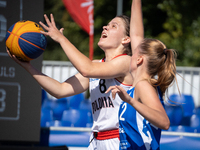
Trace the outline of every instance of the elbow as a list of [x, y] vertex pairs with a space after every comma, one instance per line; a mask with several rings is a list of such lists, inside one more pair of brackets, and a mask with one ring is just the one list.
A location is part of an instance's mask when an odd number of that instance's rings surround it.
[[63, 98], [61, 95], [57, 94], [49, 94], [51, 95], [55, 98], [58, 99]]
[[85, 71], [81, 73], [82, 76], [88, 78], [90, 77], [88, 72], [85, 72]]
[[168, 130], [170, 126], [170, 124], [166, 124], [163, 128], [163, 130]]
[[61, 90], [57, 92], [52, 94], [51, 95], [57, 99], [61, 99], [62, 98], [67, 97], [66, 93], [63, 92], [62, 94]]
[[57, 95], [53, 96], [57, 99], [60, 99], [64, 97], [64, 96]]
[[79, 72], [83, 77], [90, 78], [91, 77], [90, 73], [91, 74], [89, 69], [80, 69]]
[[80, 66], [76, 68], [80, 74], [84, 77], [89, 78], [94, 76], [95, 72], [95, 70], [99, 70], [99, 68], [98, 67], [94, 67], [96, 66], [92, 64], [94, 63], [90, 61], [89, 63], [87, 62]]
[[170, 120], [168, 119], [164, 121], [162, 127], [163, 130], [168, 130], [170, 126]]

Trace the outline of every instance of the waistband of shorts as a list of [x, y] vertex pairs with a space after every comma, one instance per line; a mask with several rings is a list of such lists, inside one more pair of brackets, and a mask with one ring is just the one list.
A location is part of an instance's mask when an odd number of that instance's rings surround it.
[[94, 139], [95, 138], [98, 140], [103, 140], [115, 138], [120, 138], [119, 135], [119, 129], [115, 129], [115, 130], [104, 131], [100, 132], [93, 132]]

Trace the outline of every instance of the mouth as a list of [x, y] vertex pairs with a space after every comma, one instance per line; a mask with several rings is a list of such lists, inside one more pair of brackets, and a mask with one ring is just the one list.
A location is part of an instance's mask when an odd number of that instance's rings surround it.
[[107, 34], [103, 32], [101, 36], [101, 38], [107, 38]]

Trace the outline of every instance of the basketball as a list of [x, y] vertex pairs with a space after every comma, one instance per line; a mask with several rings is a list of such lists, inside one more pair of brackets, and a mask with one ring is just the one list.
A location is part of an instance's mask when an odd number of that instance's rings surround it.
[[47, 41], [46, 36], [39, 32], [44, 30], [42, 28], [39, 24], [38, 24], [32, 21], [18, 21], [9, 28], [6, 35], [5, 39], [6, 45], [11, 54], [16, 56], [19, 60], [24, 61], [29, 61], [35, 59], [41, 55], [44, 51], [46, 47], [47, 43]]

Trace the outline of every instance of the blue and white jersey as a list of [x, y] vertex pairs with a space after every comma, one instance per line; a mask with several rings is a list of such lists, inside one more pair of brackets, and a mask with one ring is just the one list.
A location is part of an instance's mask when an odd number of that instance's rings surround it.
[[[150, 123], [141, 115], [136, 111], [134, 107], [133, 107], [129, 104], [125, 102], [124, 102], [120, 105], [119, 114], [119, 122], [120, 142], [120, 150], [158, 150], [160, 149], [159, 144], [160, 146], [161, 129], [155, 126]], [[132, 88], [127, 91], [127, 93], [132, 97], [134, 97], [134, 89], [136, 88]], [[159, 93], [158, 95], [160, 100], [164, 107], [164, 101], [163, 103], [162, 95], [159, 88], [157, 88]]]

